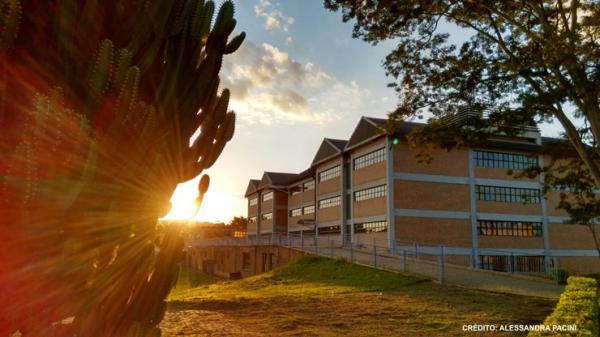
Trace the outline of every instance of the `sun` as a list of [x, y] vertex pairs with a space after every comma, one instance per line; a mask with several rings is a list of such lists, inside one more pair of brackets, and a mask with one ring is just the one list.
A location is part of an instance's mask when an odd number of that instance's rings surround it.
[[237, 196], [231, 193], [227, 193], [220, 190], [218, 182], [212, 181], [208, 191], [205, 196], [199, 211], [196, 215], [196, 208], [195, 201], [198, 195], [197, 187], [199, 178], [196, 178], [187, 182], [179, 184], [171, 198], [172, 207], [169, 213], [162, 219], [171, 220], [184, 220], [195, 221], [218, 222], [228, 223], [235, 215], [243, 215], [245, 201], [241, 196]]

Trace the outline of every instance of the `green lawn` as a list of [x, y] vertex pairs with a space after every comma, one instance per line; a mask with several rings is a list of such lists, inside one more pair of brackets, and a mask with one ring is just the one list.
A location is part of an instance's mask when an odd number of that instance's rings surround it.
[[[552, 310], [556, 301], [483, 292], [436, 284], [428, 280], [359, 266], [342, 261], [313, 256], [305, 256], [298, 261], [265, 274], [237, 281], [219, 280], [209, 276], [200, 276], [201, 281], [197, 287], [186, 286], [185, 276], [189, 279], [190, 273], [186, 271], [181, 274], [180, 283], [170, 295], [169, 311], [163, 323], [164, 336], [210, 336], [265, 336], [466, 336], [462, 329], [462, 324], [511, 324], [540, 323]], [[470, 333], [474, 336], [512, 336], [505, 333]]]

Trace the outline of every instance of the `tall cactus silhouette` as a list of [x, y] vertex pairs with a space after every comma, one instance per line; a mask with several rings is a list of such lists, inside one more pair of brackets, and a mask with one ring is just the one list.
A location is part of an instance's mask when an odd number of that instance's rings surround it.
[[[236, 26], [233, 3], [225, 0], [216, 12], [213, 1], [195, 0], [135, 0], [127, 1], [67, 0], [1, 0], [0, 7], [0, 234], [5, 242], [0, 259], [0, 337], [20, 330], [21, 336], [160, 336], [158, 325], [166, 310], [165, 299], [177, 278], [178, 264], [182, 259], [183, 241], [175, 229], [159, 227], [156, 220], [170, 211], [169, 199], [178, 183], [194, 178], [213, 165], [234, 133], [235, 114], [228, 110], [230, 91], [219, 88], [219, 74], [224, 56], [237, 51], [245, 37], [244, 32], [229, 39]], [[209, 185], [208, 176], [203, 176], [199, 185], [198, 208]], [[71, 317], [69, 325], [56, 323]]]

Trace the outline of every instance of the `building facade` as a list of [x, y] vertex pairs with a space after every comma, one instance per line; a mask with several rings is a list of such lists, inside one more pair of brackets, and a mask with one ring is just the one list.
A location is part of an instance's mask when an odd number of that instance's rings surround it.
[[431, 162], [425, 163], [416, 160], [417, 150], [410, 148], [403, 135], [424, 124], [405, 122], [396, 129], [394, 137], [389, 137], [383, 130], [385, 119], [362, 117], [348, 140], [324, 139], [308, 169], [298, 174], [265, 172], [261, 180], [251, 180], [247, 188], [249, 226], [247, 235], [297, 234], [328, 236], [340, 244], [373, 242], [391, 249], [416, 245], [443, 245], [473, 256], [472, 266], [499, 270], [510, 257], [522, 265], [538, 265], [560, 267], [579, 273], [600, 271], [600, 259], [587, 226], [564, 224], [568, 217], [565, 211], [557, 209], [561, 194], [556, 190], [542, 196], [543, 174], [533, 178], [515, 178], [515, 173], [532, 166], [542, 165], [549, 159], [543, 150], [545, 143], [553, 140], [541, 137], [537, 130], [529, 129], [514, 137], [499, 136], [489, 139], [484, 146], [455, 150], [431, 149]]

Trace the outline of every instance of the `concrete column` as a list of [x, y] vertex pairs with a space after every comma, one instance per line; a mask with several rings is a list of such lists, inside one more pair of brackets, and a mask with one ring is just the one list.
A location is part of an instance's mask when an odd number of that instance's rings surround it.
[[468, 178], [470, 194], [470, 220], [471, 228], [472, 246], [474, 254], [473, 262], [476, 269], [479, 265], [479, 251], [478, 235], [477, 222], [477, 199], [475, 181], [475, 160], [474, 153], [473, 149], [469, 149], [468, 156], [468, 170], [469, 176]]
[[[540, 193], [540, 200], [542, 212], [542, 225], [544, 252], [544, 266], [547, 267], [551, 262], [551, 257], [549, 253], [550, 246], [549, 245], [549, 218], [547, 201], [545, 197], [541, 195], [541, 190]], [[540, 186], [540, 189], [542, 189], [544, 184], [544, 174], [545, 173], [541, 172], [538, 178]], [[544, 165], [544, 160], [542, 155], [538, 155], [538, 165], [543, 168]]]
[[394, 156], [393, 158], [394, 151], [393, 146], [390, 141], [390, 137], [386, 137], [385, 147], [386, 149], [386, 187], [387, 191], [386, 195], [387, 209], [388, 237], [388, 248], [392, 249], [395, 245], [395, 238], [396, 240], [395, 231], [395, 213], [394, 190], [395, 185], [394, 172]]
[[351, 199], [348, 206], [346, 201], [348, 200], [347, 195], [348, 191], [346, 187], [347, 183], [346, 178], [347, 171], [349, 170], [351, 176], [352, 168], [352, 160], [350, 156], [350, 162], [346, 169], [346, 156], [342, 153], [341, 159], [340, 174], [341, 192], [340, 199], [341, 204], [340, 211], [341, 209], [340, 226], [340, 238], [341, 242], [344, 242], [344, 234], [348, 219], [346, 218], [346, 212], [349, 207], [351, 209], [352, 201]]

